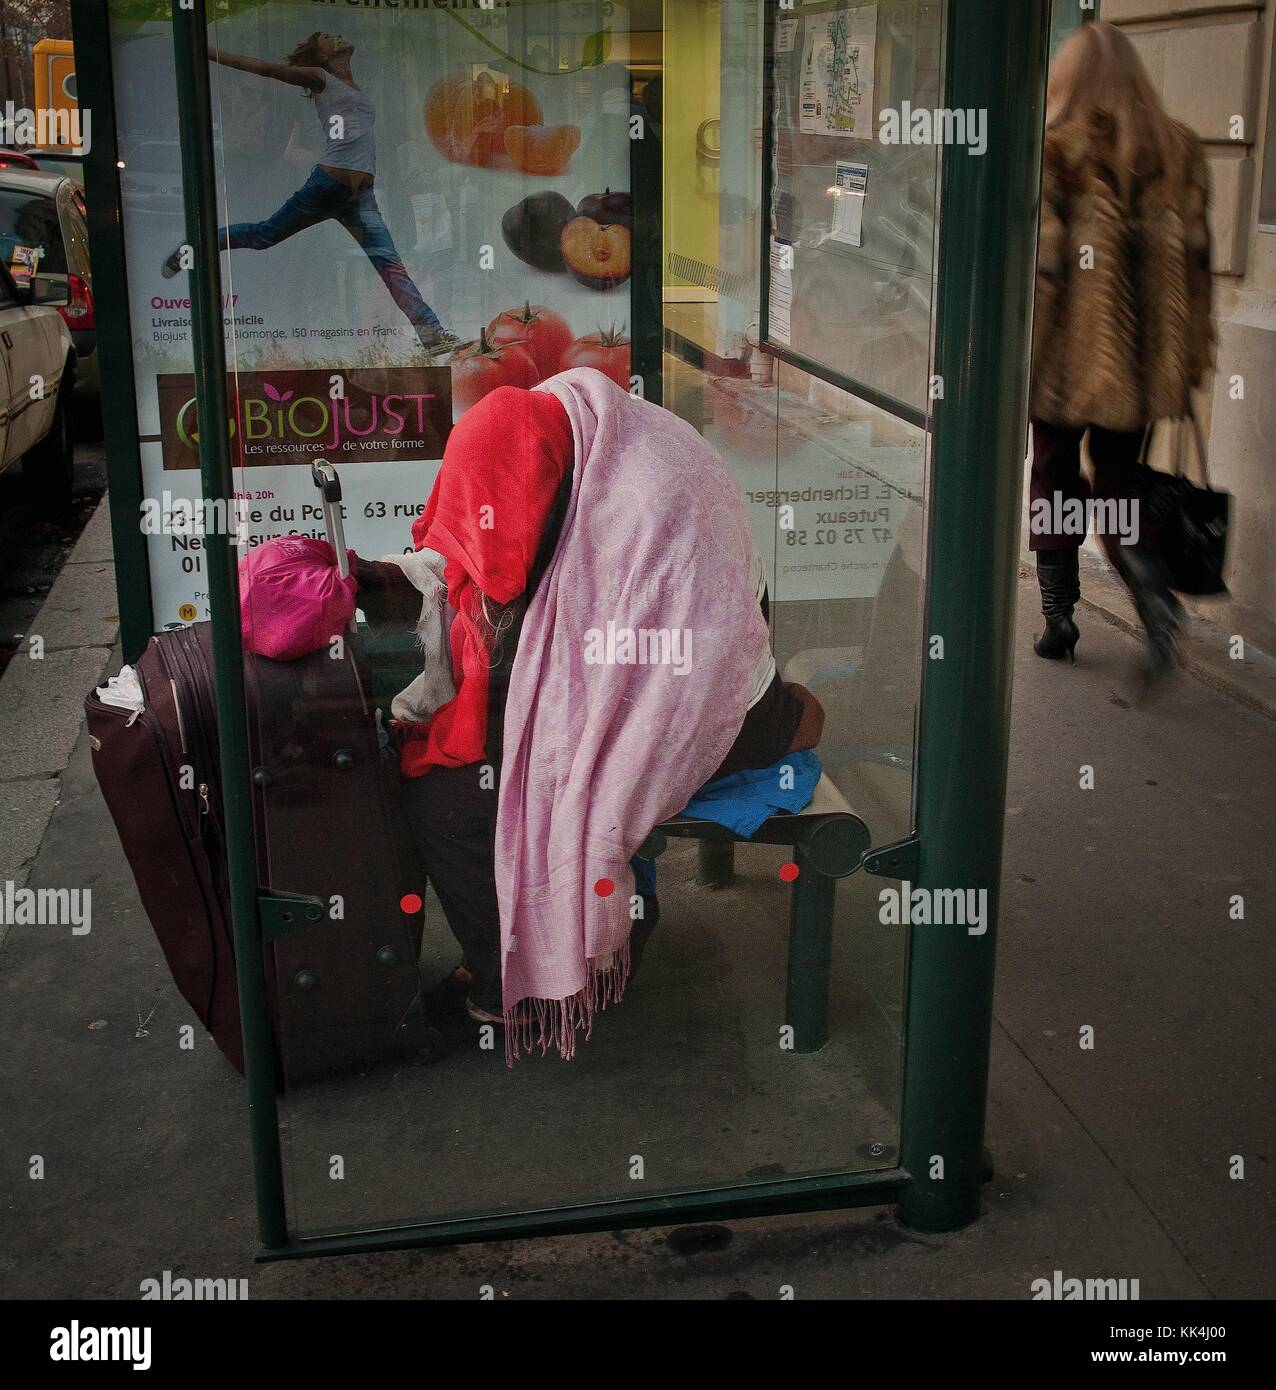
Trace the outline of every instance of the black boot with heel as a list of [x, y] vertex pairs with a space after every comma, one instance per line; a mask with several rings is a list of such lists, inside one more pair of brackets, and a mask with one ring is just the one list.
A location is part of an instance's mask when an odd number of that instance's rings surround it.
[[1179, 642], [1182, 630], [1183, 610], [1178, 598], [1170, 591], [1165, 567], [1154, 551], [1143, 544], [1130, 547], [1116, 547], [1111, 557], [1117, 570], [1130, 592], [1147, 636], [1143, 669], [1144, 695], [1148, 694], [1177, 666]]
[[1042, 613], [1046, 620], [1045, 629], [1033, 644], [1037, 655], [1046, 659], [1057, 660], [1067, 656], [1075, 665], [1075, 649], [1079, 636], [1079, 631], [1073, 619], [1074, 608], [1080, 597], [1078, 549], [1069, 548], [1062, 550], [1045, 550], [1036, 552], [1038, 581], [1041, 594]]

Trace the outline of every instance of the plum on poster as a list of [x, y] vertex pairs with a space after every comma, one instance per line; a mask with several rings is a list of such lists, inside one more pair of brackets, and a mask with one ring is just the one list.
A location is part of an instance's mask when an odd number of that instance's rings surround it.
[[576, 209], [577, 215], [592, 219], [602, 226], [619, 225], [632, 229], [633, 221], [633, 209], [631, 193], [614, 191], [607, 187], [602, 194], [591, 194], [582, 199]]
[[559, 273], [565, 269], [561, 246], [562, 229], [577, 214], [570, 201], [558, 192], [547, 190], [531, 194], [505, 212], [501, 224], [503, 237], [511, 252], [522, 262], [540, 270]]
[[631, 274], [631, 230], [622, 224], [601, 225], [592, 218], [577, 216], [566, 224], [561, 235], [562, 256], [568, 270], [580, 283], [597, 290], [611, 290], [624, 283]]

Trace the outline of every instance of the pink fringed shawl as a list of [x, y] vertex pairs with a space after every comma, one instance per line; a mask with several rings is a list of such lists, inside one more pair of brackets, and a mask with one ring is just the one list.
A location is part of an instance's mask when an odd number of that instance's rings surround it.
[[597, 370], [574, 368], [541, 384], [562, 402], [571, 420], [576, 451], [572, 493], [557, 549], [524, 619], [507, 698], [496, 841], [496, 881], [501, 917], [507, 1057], [536, 1044], [571, 1058], [578, 1028], [588, 1036], [595, 1010], [621, 998], [629, 972], [628, 941], [635, 890], [629, 860], [655, 825], [679, 811], [718, 767], [744, 723], [754, 666], [769, 638], [750, 583], [748, 518], [739, 489], [717, 453], [690, 425], [658, 407], [630, 396]]

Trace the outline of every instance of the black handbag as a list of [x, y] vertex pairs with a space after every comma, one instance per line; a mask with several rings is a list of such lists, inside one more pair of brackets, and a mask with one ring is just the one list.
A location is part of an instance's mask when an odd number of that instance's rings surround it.
[[[1193, 595], [1224, 595], [1229, 592], [1224, 580], [1231, 494], [1210, 488], [1206, 455], [1200, 424], [1192, 412], [1185, 419], [1164, 421], [1176, 431], [1173, 473], [1164, 473], [1145, 464], [1155, 424], [1147, 429], [1140, 459], [1144, 473], [1143, 505], [1148, 509], [1148, 547], [1162, 563], [1170, 589]], [[1195, 485], [1185, 474], [1183, 462], [1185, 436], [1190, 428], [1200, 462], [1203, 487]]]

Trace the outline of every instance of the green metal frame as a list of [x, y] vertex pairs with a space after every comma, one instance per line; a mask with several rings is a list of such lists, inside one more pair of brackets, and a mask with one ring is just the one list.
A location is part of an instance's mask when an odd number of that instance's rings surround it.
[[943, 638], [942, 657], [924, 660], [917, 766], [915, 829], [919, 840], [917, 885], [925, 890], [959, 886], [987, 888], [989, 907], [986, 934], [974, 937], [950, 927], [914, 928], [910, 944], [901, 1132], [903, 1165], [912, 1177], [898, 1208], [904, 1223], [924, 1231], [954, 1230], [977, 1217], [985, 1168], [983, 1145], [1010, 713], [1019, 513], [1027, 423], [1027, 392], [1048, 41], [1048, 3], [948, 0], [945, 106], [987, 110], [988, 148], [981, 158], [953, 146], [943, 150], [934, 370], [945, 386], [933, 415], [926, 636]]
[[101, 407], [106, 447], [112, 534], [120, 630], [124, 661], [134, 663], [148, 644], [154, 628], [147, 545], [139, 523], [142, 489], [132, 338], [121, 210], [111, 47], [109, 37], [108, 0], [72, 0], [73, 37], [77, 55], [93, 54], [93, 61], [76, 63], [79, 101], [92, 115], [92, 140], [84, 162], [86, 197], [95, 302], [97, 350], [102, 380]]
[[[990, 146], [982, 158], [952, 147], [943, 151], [934, 369], [946, 385], [934, 412], [926, 633], [944, 637], [944, 659], [926, 661], [921, 700], [915, 838], [865, 854], [864, 868], [889, 875], [916, 870], [919, 887], [986, 887], [991, 901], [987, 934], [976, 938], [947, 928], [914, 928], [909, 943], [901, 1166], [874, 1172], [812, 1174], [667, 1192], [636, 1199], [337, 1230], [297, 1237], [288, 1231], [276, 1112], [274, 1064], [263, 968], [236, 576], [230, 548], [209, 547], [209, 576], [227, 835], [262, 1259], [597, 1230], [895, 1202], [904, 1223], [927, 1232], [954, 1229], [974, 1219], [989, 1169], [983, 1141], [1011, 682], [1011, 649], [1044, 91], [1050, 0], [947, 0], [945, 105], [988, 109]], [[224, 501], [232, 489], [216, 224], [204, 0], [193, 0], [192, 10], [173, 9], [188, 237], [196, 252], [192, 296], [202, 481], [206, 498]]]
[[[259, 911], [249, 743], [245, 697], [237, 558], [228, 535], [223, 545], [213, 536], [206, 547], [215, 686], [229, 881], [259, 1230], [264, 1248], [277, 1249], [288, 1243], [271, 1018], [263, 958], [264, 935]], [[194, 252], [191, 280], [192, 333], [203, 496], [220, 504], [212, 514], [228, 514], [233, 484], [216, 205], [216, 172], [212, 136], [207, 31], [203, 0], [192, 0], [191, 10], [173, 5], [173, 34], [187, 238]]]

